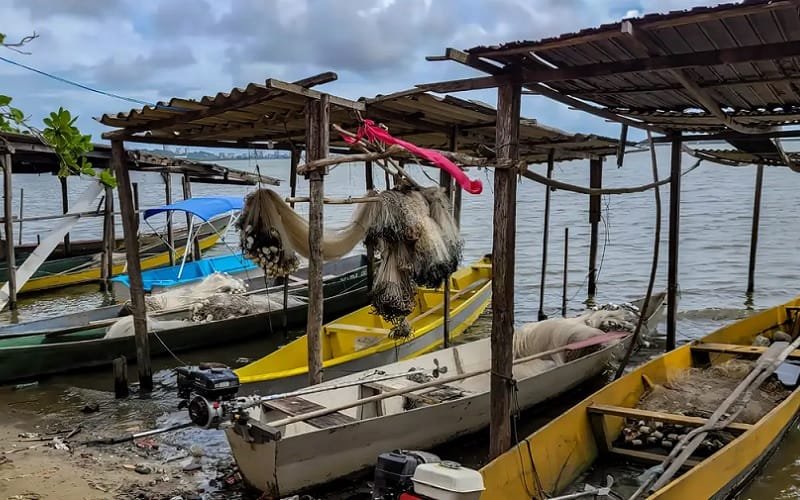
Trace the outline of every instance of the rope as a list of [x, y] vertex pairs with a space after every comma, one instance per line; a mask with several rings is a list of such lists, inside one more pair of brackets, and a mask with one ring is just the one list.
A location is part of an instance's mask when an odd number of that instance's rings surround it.
[[[550, 187], [567, 191], [590, 195], [611, 195], [628, 194], [642, 192], [670, 183], [670, 178], [665, 179], [648, 184], [639, 186], [623, 188], [587, 188], [551, 179], [527, 169], [521, 174], [530, 180]], [[701, 158], [693, 165], [682, 173], [681, 176], [686, 175], [698, 167], [704, 159]]]

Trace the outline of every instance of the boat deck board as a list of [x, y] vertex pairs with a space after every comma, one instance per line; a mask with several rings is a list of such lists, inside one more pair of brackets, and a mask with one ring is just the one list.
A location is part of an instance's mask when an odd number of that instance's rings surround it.
[[[698, 427], [707, 423], [707, 419], [699, 417], [695, 417], [677, 414], [660, 412], [641, 409], [598, 404], [588, 406], [587, 411], [591, 414], [605, 415], [635, 419], [650, 420], [658, 421], [673, 424], [679, 424], [694, 427]], [[754, 427], [750, 424], [738, 423], [732, 423], [725, 428], [727, 429], [740, 432], [744, 432]]]
[[[269, 408], [286, 414], [290, 416], [296, 416], [324, 409], [323, 406], [303, 398], [295, 396], [268, 401], [264, 401], [262, 404]], [[330, 414], [305, 420], [305, 423], [321, 429], [333, 427], [348, 424], [356, 421], [356, 419], [340, 412], [335, 412]]]
[[[761, 346], [752, 346], [732, 344], [716, 343], [699, 343], [691, 346], [691, 350], [694, 352], [725, 354], [735, 355], [735, 356], [754, 359], [759, 357], [769, 348]], [[800, 360], [800, 349], [792, 352], [788, 359], [793, 360]]]

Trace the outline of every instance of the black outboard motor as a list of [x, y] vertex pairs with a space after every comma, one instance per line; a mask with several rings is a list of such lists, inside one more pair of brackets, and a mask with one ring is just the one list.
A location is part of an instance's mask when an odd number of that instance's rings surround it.
[[439, 457], [430, 453], [419, 451], [398, 450], [380, 454], [375, 468], [372, 500], [398, 500], [403, 493], [413, 491], [412, 478], [417, 467], [425, 463], [437, 463], [442, 461]]
[[184, 366], [176, 369], [178, 394], [182, 401], [178, 408], [188, 407], [191, 421], [202, 427], [213, 427], [219, 424], [223, 414], [220, 402], [233, 400], [238, 392], [240, 385], [238, 377], [233, 370], [226, 366], [215, 364], [202, 364], [198, 366]]

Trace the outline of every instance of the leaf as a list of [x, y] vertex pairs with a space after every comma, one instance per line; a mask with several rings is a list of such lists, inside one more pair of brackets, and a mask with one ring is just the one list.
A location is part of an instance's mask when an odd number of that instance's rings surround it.
[[11, 116], [15, 121], [20, 122], [20, 123], [24, 121], [24, 114], [20, 109], [12, 107], [9, 107]]
[[101, 171], [99, 176], [100, 180], [103, 184], [112, 188], [117, 188], [117, 182], [110, 170], [106, 169]]
[[3, 44], [5, 40], [6, 36], [4, 33], [0, 33], [0, 44]]
[[8, 106], [12, 100], [13, 99], [9, 96], [0, 94], [0, 106]]

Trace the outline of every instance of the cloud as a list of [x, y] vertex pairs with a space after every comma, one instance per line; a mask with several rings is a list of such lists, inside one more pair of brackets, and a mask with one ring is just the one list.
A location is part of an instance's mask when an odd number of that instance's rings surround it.
[[[172, 0], [168, 2], [137, 2], [133, 0], [15, 0], [0, 3], [0, 32], [23, 35], [35, 30], [42, 35], [31, 46], [32, 56], [3, 55], [48, 72], [118, 94], [152, 102], [175, 96], [195, 98], [274, 77], [291, 81], [324, 71], [337, 71], [339, 80], [323, 87], [329, 91], [350, 98], [388, 93], [426, 82], [477, 75], [475, 71], [452, 62], [427, 63], [424, 56], [442, 54], [446, 47], [466, 48], [515, 40], [536, 40], [620, 19], [627, 12], [648, 12], [697, 5], [691, 0], [630, 0], [622, 3], [603, 0], [363, 0]], [[4, 89], [16, 97], [37, 120], [47, 111], [62, 105], [80, 115], [79, 126], [97, 135], [105, 129], [89, 117], [130, 109], [130, 103], [95, 94], [10, 66], [0, 66]], [[616, 134], [616, 127], [549, 101], [526, 100], [522, 110], [542, 123], [580, 131]], [[477, 97], [493, 104], [494, 91], [483, 91]]]

